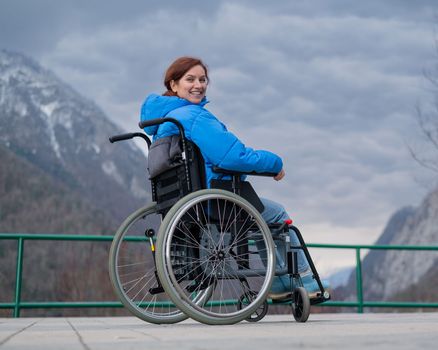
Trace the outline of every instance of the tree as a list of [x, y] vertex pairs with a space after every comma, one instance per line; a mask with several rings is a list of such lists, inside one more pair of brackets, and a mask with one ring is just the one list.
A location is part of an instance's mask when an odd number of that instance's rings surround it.
[[[418, 102], [415, 107], [415, 118], [418, 124], [420, 132], [424, 139], [426, 148], [421, 151], [408, 144], [407, 146], [410, 153], [414, 160], [422, 166], [438, 174], [438, 62], [431, 69], [423, 71], [423, 75], [428, 85], [427, 89], [430, 93], [432, 97], [426, 105]], [[438, 56], [438, 36], [435, 34], [435, 48]]]

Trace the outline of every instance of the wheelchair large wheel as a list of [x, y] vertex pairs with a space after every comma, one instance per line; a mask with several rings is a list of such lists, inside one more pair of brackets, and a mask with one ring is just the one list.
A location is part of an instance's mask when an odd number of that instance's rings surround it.
[[187, 318], [170, 300], [168, 296], [158, 284], [154, 260], [154, 237], [152, 237], [153, 216], [155, 216], [155, 226], [160, 219], [156, 216], [156, 204], [151, 204], [135, 211], [124, 221], [114, 236], [110, 251], [109, 266], [110, 277], [115, 292], [125, 307], [134, 315], [145, 321], [158, 324], [179, 322]]
[[[174, 303], [188, 316], [200, 322], [208, 324], [232, 324], [250, 317], [266, 299], [274, 276], [274, 246], [270, 231], [260, 214], [253, 206], [241, 197], [230, 192], [216, 189], [209, 189], [192, 193], [181, 199], [173, 206], [164, 219], [160, 228], [157, 241], [157, 253], [156, 260], [159, 277], [165, 289]], [[201, 292], [206, 288], [210, 288], [211, 299], [204, 303], [194, 303], [192, 297]], [[253, 296], [246, 304], [239, 303], [240, 298], [250, 294]]]

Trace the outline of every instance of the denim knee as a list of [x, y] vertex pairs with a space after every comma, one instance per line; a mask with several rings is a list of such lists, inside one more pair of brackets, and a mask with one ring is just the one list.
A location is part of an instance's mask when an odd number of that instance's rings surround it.
[[268, 224], [273, 223], [277, 223], [282, 222], [285, 220], [289, 219], [289, 217], [286, 211], [282, 205], [274, 201], [268, 199], [262, 198], [260, 198], [264, 206], [264, 210], [261, 214], [263, 218]]

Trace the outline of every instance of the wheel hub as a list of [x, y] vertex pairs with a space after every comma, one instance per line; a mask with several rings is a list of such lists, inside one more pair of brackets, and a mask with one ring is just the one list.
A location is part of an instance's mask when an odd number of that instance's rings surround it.
[[225, 253], [221, 250], [222, 251], [218, 251], [216, 254], [216, 257], [217, 259], [222, 261], [222, 259], [223, 261], [225, 257]]

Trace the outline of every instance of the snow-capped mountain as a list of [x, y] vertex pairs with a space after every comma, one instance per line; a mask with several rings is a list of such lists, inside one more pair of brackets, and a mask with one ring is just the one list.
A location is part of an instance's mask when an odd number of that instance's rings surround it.
[[[42, 67], [32, 59], [21, 54], [2, 50], [0, 54], [0, 145], [4, 146], [17, 155], [25, 159], [85, 198], [97, 208], [119, 221], [131, 211], [149, 200], [149, 185], [146, 172], [146, 158], [139, 148], [131, 141], [111, 145], [108, 141], [108, 136], [124, 132], [107, 118], [101, 109], [63, 82], [50, 71]], [[137, 126], [133, 124], [132, 131], [137, 131]]]

